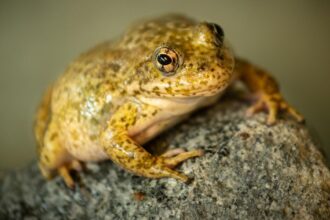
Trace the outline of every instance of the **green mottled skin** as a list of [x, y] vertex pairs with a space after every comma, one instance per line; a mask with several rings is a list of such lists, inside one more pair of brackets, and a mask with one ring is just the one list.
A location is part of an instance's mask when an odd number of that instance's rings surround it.
[[[260, 95], [260, 100], [250, 111], [254, 112], [263, 104], [271, 111], [267, 122], [274, 123], [278, 109], [293, 111], [280, 96], [276, 83], [267, 73], [241, 60], [235, 59], [227, 45], [212, 28], [208, 23], [201, 23], [182, 16], [168, 15], [159, 18], [134, 24], [119, 40], [104, 43], [83, 54], [74, 61], [65, 72], [48, 90], [38, 110], [35, 131], [39, 147], [39, 165], [44, 176], [51, 177], [57, 171], [71, 188], [74, 184], [68, 169], [80, 169], [79, 161], [95, 161], [110, 159], [127, 170], [139, 175], [153, 178], [172, 177], [186, 182], [188, 177], [172, 169], [177, 164], [189, 158], [199, 156], [203, 153], [199, 150], [184, 152], [179, 150], [157, 157], [148, 153], [141, 145], [160, 133], [188, 116], [193, 110], [214, 103], [224, 90], [236, 79], [242, 79], [253, 92]], [[157, 67], [156, 50], [163, 47], [172, 49], [172, 54], [177, 55], [178, 67], [170, 75], [166, 75]]]

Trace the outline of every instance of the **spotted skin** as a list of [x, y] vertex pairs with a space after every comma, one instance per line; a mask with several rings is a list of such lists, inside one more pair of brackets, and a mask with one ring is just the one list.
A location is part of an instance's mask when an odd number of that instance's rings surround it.
[[273, 78], [265, 72], [243, 60], [235, 59], [224, 38], [223, 31], [219, 25], [205, 22], [197, 22], [181, 15], [168, 15], [137, 23], [127, 30], [121, 38], [103, 43], [90, 50], [78, 57], [46, 92], [38, 110], [35, 125], [35, 134], [38, 145], [39, 165], [42, 174], [49, 179], [59, 174], [70, 188], [74, 186], [74, 181], [70, 175], [70, 169], [81, 171], [80, 162], [105, 160], [110, 159], [123, 168], [135, 174], [152, 178], [170, 177], [185, 182], [189, 181], [186, 175], [174, 170], [176, 165], [190, 158], [201, 156], [202, 150], [185, 151], [181, 149], [158, 156], [152, 155], [144, 149], [142, 145], [165, 130], [180, 122], [196, 109], [213, 104], [218, 99], [228, 86], [238, 79], [242, 80], [253, 93], [258, 94], [260, 98], [250, 112], [255, 112], [265, 107], [269, 110], [268, 123], [274, 123], [279, 110], [286, 110], [300, 120], [301, 116], [284, 101]]

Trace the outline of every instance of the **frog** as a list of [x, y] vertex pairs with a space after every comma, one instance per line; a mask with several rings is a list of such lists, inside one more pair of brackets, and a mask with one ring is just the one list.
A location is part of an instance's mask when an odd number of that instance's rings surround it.
[[154, 179], [171, 178], [186, 183], [191, 179], [188, 175], [177, 171], [175, 167], [186, 160], [202, 156], [204, 152], [200, 149], [187, 151], [182, 148], [176, 148], [159, 155], [153, 155], [143, 147], [146, 143], [183, 120], [189, 120], [190, 115], [197, 110], [220, 102], [220, 98], [234, 82], [241, 81], [249, 91], [251, 96], [258, 97], [246, 112], [251, 115], [263, 110], [267, 112], [266, 123], [270, 125], [276, 123], [280, 112], [286, 112], [299, 122], [303, 121], [303, 116], [284, 99], [274, 78], [265, 70], [239, 57], [235, 56], [225, 36], [223, 28], [219, 24], [203, 21], [199, 21], [183, 15], [171, 14], [137, 22], [127, 29], [121, 37], [101, 43], [79, 56], [71, 63], [60, 77], [48, 87], [37, 110], [34, 129], [37, 146], [39, 168], [44, 178], [51, 179], [58, 175], [62, 177], [68, 187], [73, 188], [75, 184], [71, 171], [83, 171], [83, 163], [110, 160], [120, 167], [136, 175]]

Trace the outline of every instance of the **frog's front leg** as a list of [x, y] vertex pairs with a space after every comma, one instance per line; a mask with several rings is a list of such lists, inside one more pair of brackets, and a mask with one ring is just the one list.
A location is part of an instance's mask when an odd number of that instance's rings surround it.
[[101, 138], [101, 143], [103, 148], [112, 161], [135, 174], [151, 178], [156, 178], [171, 177], [184, 182], [188, 182], [188, 177], [170, 168], [174, 167], [181, 162], [193, 157], [201, 156], [202, 152], [199, 150], [195, 150], [187, 152], [180, 152], [171, 157], [165, 156], [153, 156], [148, 152], [135, 140], [129, 136], [128, 130], [139, 123], [148, 123], [146, 118], [144, 120], [145, 114], [143, 105], [139, 105], [132, 102], [128, 102], [119, 108], [109, 121], [106, 128], [102, 133]]
[[289, 105], [280, 93], [278, 85], [275, 80], [270, 74], [263, 70], [243, 60], [236, 58], [236, 72], [238, 73], [239, 77], [247, 86], [251, 91], [256, 94], [258, 99], [256, 103], [248, 109], [248, 114], [250, 115], [259, 111], [265, 108], [269, 111], [267, 122], [269, 124], [274, 124], [276, 120], [279, 111], [286, 111], [296, 119], [297, 121], [302, 122], [304, 119], [302, 115], [296, 111], [293, 107]]

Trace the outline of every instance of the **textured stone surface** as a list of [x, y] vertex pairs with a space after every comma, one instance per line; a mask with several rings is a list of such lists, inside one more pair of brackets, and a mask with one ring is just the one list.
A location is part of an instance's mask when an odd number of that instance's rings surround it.
[[154, 153], [163, 146], [180, 147], [188, 149], [203, 148], [206, 152], [205, 156], [185, 162], [178, 169], [195, 179], [187, 186], [172, 179], [152, 180], [134, 176], [118, 168], [111, 161], [87, 165], [86, 172], [75, 176], [79, 183], [75, 190], [68, 189], [60, 178], [47, 182], [41, 177], [34, 162], [22, 170], [8, 174], [0, 181], [0, 219], [20, 219], [24, 216], [33, 219], [38, 216], [44, 219], [133, 219], [150, 218], [177, 219], [285, 219], [330, 219], [330, 173], [304, 125], [298, 124], [290, 119], [281, 120], [274, 126], [265, 126], [265, 113], [247, 119], [244, 113], [248, 105], [241, 102], [228, 99], [211, 108], [204, 109], [193, 115], [190, 119], [174, 128], [149, 144]]

